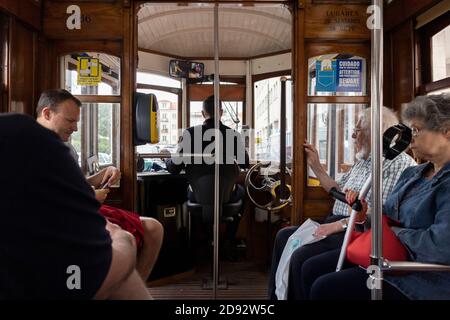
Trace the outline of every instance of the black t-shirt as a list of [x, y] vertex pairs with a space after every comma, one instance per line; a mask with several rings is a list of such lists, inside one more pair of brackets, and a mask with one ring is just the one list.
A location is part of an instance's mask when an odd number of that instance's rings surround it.
[[[99, 204], [95, 199], [94, 193], [67, 148], [56, 134], [42, 127], [31, 117], [15, 114], [0, 115], [0, 284], [0, 299], [31, 299], [35, 298], [52, 299], [83, 299], [92, 298], [100, 287], [108, 272], [112, 258], [111, 238], [105, 227], [106, 220], [98, 213]], [[81, 289], [73, 288], [77, 281], [76, 275], [80, 275]]]

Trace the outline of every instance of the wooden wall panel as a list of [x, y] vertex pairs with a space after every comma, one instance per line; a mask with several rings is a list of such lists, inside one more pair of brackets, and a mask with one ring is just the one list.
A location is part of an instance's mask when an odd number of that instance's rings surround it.
[[25, 113], [33, 115], [36, 96], [36, 68], [37, 36], [34, 31], [13, 20], [11, 24], [10, 33], [10, 54], [9, 58], [10, 62], [9, 83], [9, 111]]
[[387, 7], [384, 13], [384, 29], [388, 31], [422, 13], [438, 3], [443, 0], [395, 0]]
[[370, 31], [366, 25], [368, 14], [366, 13], [367, 5], [354, 5], [350, 4], [332, 5], [319, 5], [307, 4], [305, 8], [305, 38], [314, 39], [370, 39]]
[[[371, 35], [366, 23], [369, 16], [366, 11], [367, 3], [363, 4], [359, 1], [342, 1], [307, 1], [303, 6], [299, 1], [295, 23], [295, 30], [296, 34], [294, 43], [295, 50], [294, 54], [295, 76], [295, 89], [294, 141], [297, 141], [297, 146], [294, 150], [294, 213], [291, 221], [292, 225], [298, 225], [308, 218], [319, 219], [328, 215], [331, 211], [334, 203], [330, 196], [319, 187], [310, 187], [306, 185], [307, 175], [305, 159], [302, 144], [307, 135], [307, 103], [370, 103], [370, 41]], [[352, 53], [366, 58], [367, 64], [367, 96], [363, 97], [324, 97], [307, 97], [307, 65], [309, 57], [321, 55], [329, 53]]]
[[54, 76], [57, 72], [57, 65], [55, 57], [54, 50], [53, 42], [47, 39], [42, 36], [39, 36], [37, 42], [37, 71], [38, 77], [36, 86], [37, 90], [37, 96], [39, 96], [43, 91], [56, 88], [59, 86], [59, 78]]
[[[62, 2], [46, 1], [44, 7], [44, 22], [43, 27], [46, 37], [53, 39], [87, 39], [91, 40], [110, 39], [122, 39], [124, 36], [124, 21], [125, 17], [122, 5], [122, 1], [118, 1], [114, 4], [106, 3], [95, 3], [75, 1], [67, 2]], [[66, 25], [67, 18], [71, 15], [66, 13], [67, 7], [71, 5], [79, 5], [81, 12], [81, 29], [77, 29], [69, 30]]]
[[121, 120], [121, 127], [120, 131], [121, 137], [121, 146], [120, 150], [122, 178], [121, 185], [121, 197], [122, 202], [121, 206], [128, 209], [135, 210], [136, 194], [137, 189], [135, 161], [135, 152], [133, 142], [133, 123], [132, 119], [133, 109], [133, 101], [134, 93], [136, 89], [135, 85], [136, 69], [137, 44], [135, 43], [136, 39], [133, 35], [134, 33], [134, 24], [137, 16], [133, 8], [125, 8], [122, 27], [124, 32], [123, 47], [123, 60], [121, 74], [122, 89]]
[[305, 41], [304, 37], [305, 27], [305, 10], [294, 7], [295, 12], [294, 17], [293, 59], [293, 67], [294, 95], [293, 130], [294, 142], [296, 146], [293, 151], [293, 202], [291, 220], [291, 225], [297, 225], [302, 222], [304, 215], [304, 201], [306, 185], [306, 162], [302, 146], [302, 142], [306, 139], [307, 110], [306, 106], [307, 76], [307, 60], [305, 50]]
[[414, 32], [412, 19], [397, 27], [391, 34], [392, 56], [391, 61], [392, 79], [390, 91], [391, 93], [391, 100], [393, 104], [391, 107], [398, 111], [400, 110], [402, 104], [410, 101], [414, 98], [414, 73]]
[[22, 22], [28, 24], [37, 30], [41, 30], [41, 0], [0, 0], [0, 8], [11, 14], [15, 16]]
[[[245, 101], [245, 85], [220, 85], [220, 99], [224, 101]], [[214, 94], [214, 89], [212, 85], [188, 85], [188, 93], [191, 101], [203, 101], [209, 96]]]
[[9, 38], [9, 24], [10, 18], [6, 15], [0, 12], [0, 62], [1, 66], [0, 70], [3, 72], [0, 72], [0, 113], [7, 112], [9, 108], [8, 101], [8, 74], [5, 70], [7, 71], [9, 62], [8, 57], [8, 52], [4, 48], [8, 48]]
[[393, 86], [392, 58], [392, 45], [391, 38], [388, 34], [384, 38], [384, 48], [383, 79], [383, 105], [392, 109], [394, 105], [392, 88]]

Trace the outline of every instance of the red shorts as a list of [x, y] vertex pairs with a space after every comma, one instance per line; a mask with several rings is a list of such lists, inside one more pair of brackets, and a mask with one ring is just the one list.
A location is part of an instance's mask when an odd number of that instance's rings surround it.
[[137, 246], [139, 248], [142, 246], [143, 242], [144, 231], [142, 223], [138, 214], [133, 212], [122, 209], [117, 208], [106, 205], [102, 205], [99, 210], [99, 213], [105, 217], [109, 222], [116, 224], [126, 231], [130, 232], [135, 237]]

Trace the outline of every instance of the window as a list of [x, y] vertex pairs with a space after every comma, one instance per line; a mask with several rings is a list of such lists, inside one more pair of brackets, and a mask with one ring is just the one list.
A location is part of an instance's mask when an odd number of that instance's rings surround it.
[[420, 45], [420, 49], [421, 75], [420, 79], [421, 83], [420, 94], [437, 94], [450, 91], [450, 12], [447, 12], [418, 29], [418, 37]]
[[432, 81], [438, 81], [450, 77], [450, 25], [441, 31], [436, 34], [431, 38], [432, 42]]
[[[65, 71], [65, 76], [63, 80], [64, 88], [74, 95], [107, 95], [120, 96], [120, 58], [105, 54], [89, 52], [87, 53], [76, 53], [64, 56], [61, 60], [62, 65]], [[78, 79], [78, 68], [79, 58], [84, 58], [99, 59], [99, 73], [101, 79], [98, 85], [93, 85], [79, 84]]]
[[[356, 45], [352, 47], [364, 54], [338, 53], [330, 53], [313, 56], [308, 59], [308, 80], [307, 115], [308, 119], [307, 140], [317, 148], [321, 164], [328, 174], [334, 179], [338, 179], [351, 168], [355, 161], [355, 152], [352, 134], [358, 118], [358, 112], [369, 106], [369, 99], [367, 95], [367, 62], [364, 55], [369, 55]], [[308, 167], [308, 178], [307, 182], [309, 186], [317, 186], [321, 184], [312, 170]], [[313, 44], [307, 49], [311, 52], [321, 52], [321, 48]]]
[[152, 85], [157, 86], [163, 86], [172, 88], [176, 88], [180, 89], [181, 87], [181, 81], [171, 78], [164, 76], [151, 73], [141, 72], [137, 72], [136, 76], [136, 80], [138, 84]]
[[221, 120], [223, 124], [231, 128], [240, 132], [242, 128], [243, 110], [243, 101], [222, 101], [222, 104], [221, 104], [223, 111], [222, 119]]
[[204, 119], [201, 112], [202, 110], [202, 101], [191, 101], [190, 104], [190, 113], [189, 118], [190, 116], [189, 125], [192, 126], [200, 125], [203, 123]]
[[[240, 132], [242, 128], [243, 106], [243, 101], [222, 101], [221, 105], [223, 112], [221, 122], [225, 125], [231, 128]], [[203, 124], [204, 118], [202, 114], [203, 101], [190, 101], [190, 120], [189, 125], [194, 126]]]
[[[267, 79], [261, 80], [254, 83], [254, 105], [255, 109], [254, 116], [256, 144], [255, 149], [255, 156], [257, 160], [267, 160], [280, 161], [280, 109], [281, 85], [280, 76]], [[292, 157], [292, 93], [291, 82], [288, 81], [286, 85], [286, 120], [286, 158], [288, 164], [291, 161]]]
[[[77, 132], [72, 135], [71, 142], [79, 156], [79, 164], [85, 173], [87, 170], [87, 159], [92, 156], [97, 155], [101, 167], [112, 165], [120, 168], [120, 104], [121, 100], [120, 93], [120, 58], [108, 54], [91, 52], [74, 53], [61, 57], [60, 62], [65, 71], [61, 80], [62, 86], [82, 101], [81, 118]], [[98, 79], [94, 76], [90, 79], [80, 79], [78, 71], [83, 69], [83, 59], [98, 67]]]
[[156, 97], [158, 102], [160, 123], [159, 130], [159, 143], [155, 144], [148, 144], [136, 147], [137, 152], [142, 154], [149, 153], [159, 153], [162, 149], [166, 149], [172, 152], [175, 152], [178, 138], [181, 134], [181, 130], [178, 130], [181, 126], [180, 111], [181, 105], [181, 82], [174, 79], [150, 73], [138, 72], [137, 75], [137, 91], [146, 94], [154, 94]]
[[[308, 121], [309, 125], [308, 130], [307, 140], [317, 148], [320, 161], [323, 167], [331, 177], [338, 179], [341, 175], [349, 170], [354, 163], [355, 155], [354, 144], [352, 140], [352, 134], [356, 124], [359, 111], [368, 106], [365, 105], [352, 104], [308, 104]], [[309, 177], [313, 182], [316, 177], [310, 168], [309, 170]]]

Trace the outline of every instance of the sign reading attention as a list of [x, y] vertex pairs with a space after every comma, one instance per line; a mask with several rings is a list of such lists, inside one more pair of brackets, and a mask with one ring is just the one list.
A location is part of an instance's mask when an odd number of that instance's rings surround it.
[[336, 92], [362, 92], [362, 59], [348, 59], [342, 60], [338, 59], [336, 64], [337, 68], [337, 81]]

